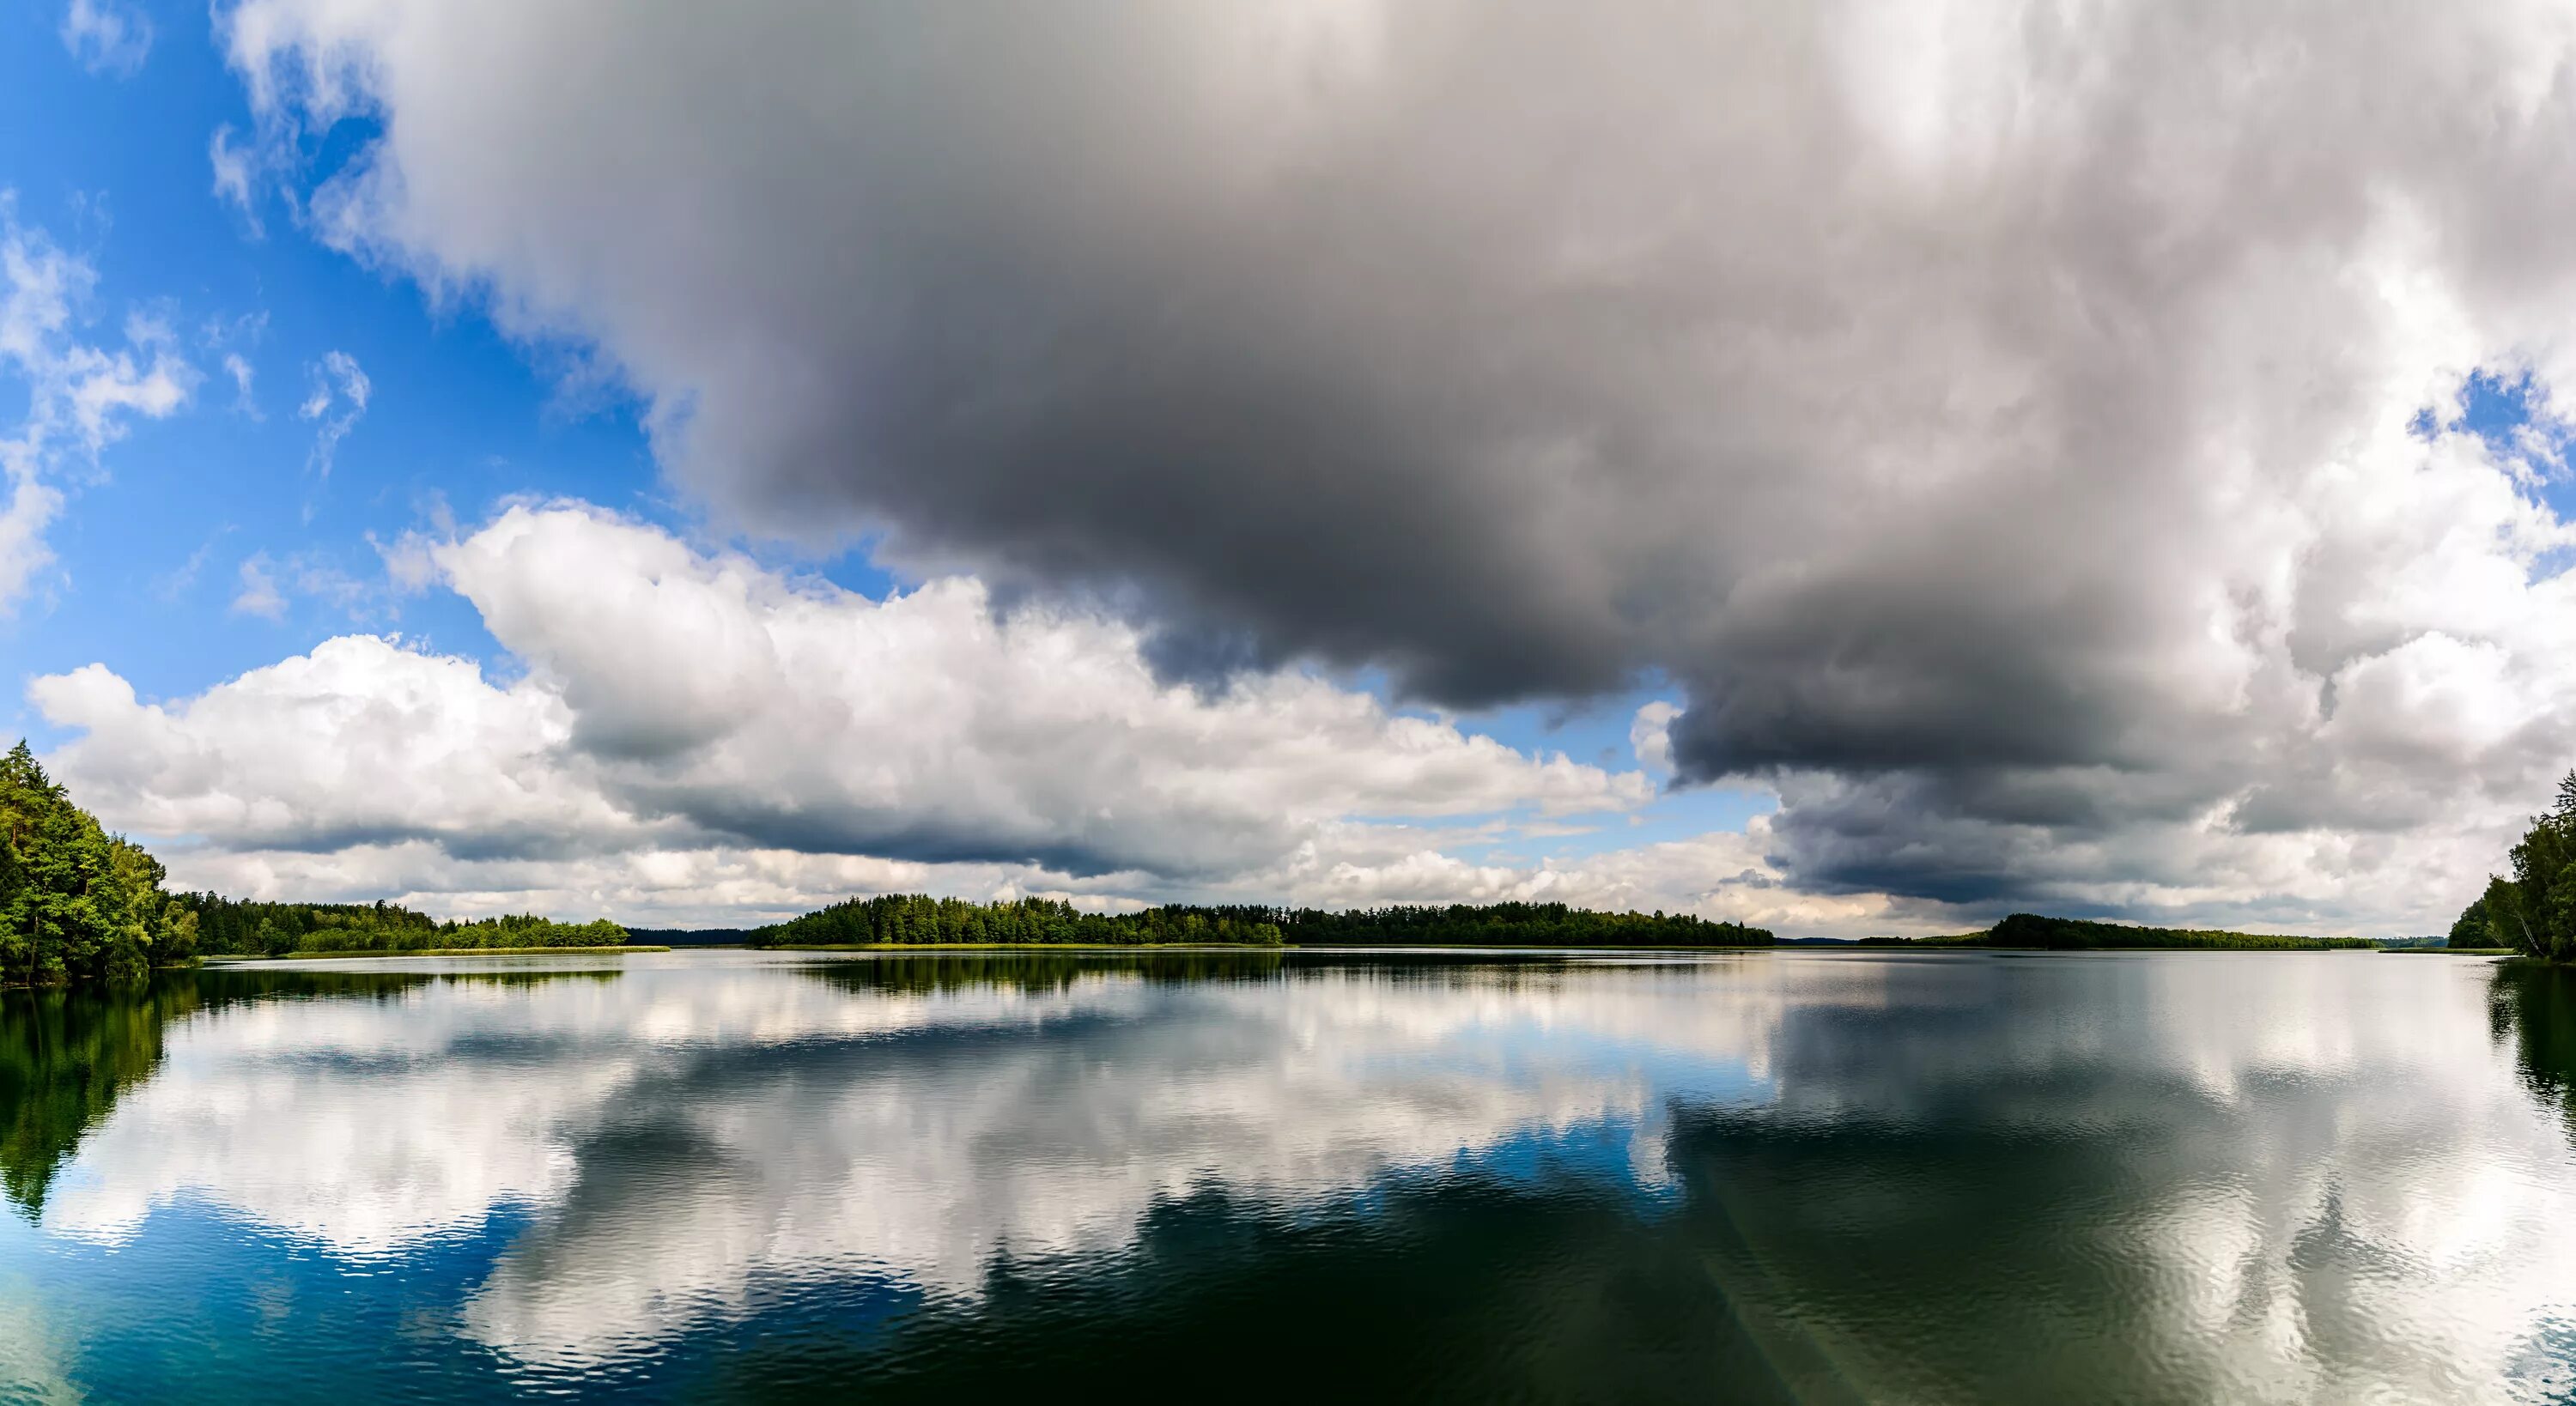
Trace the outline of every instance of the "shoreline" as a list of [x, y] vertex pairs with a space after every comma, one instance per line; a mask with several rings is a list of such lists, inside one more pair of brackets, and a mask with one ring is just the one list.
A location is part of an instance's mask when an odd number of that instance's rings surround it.
[[514, 955], [588, 955], [630, 953], [664, 953], [673, 950], [669, 945], [617, 945], [451, 948], [400, 950], [363, 949], [313, 952], [299, 951], [276, 955], [212, 954], [199, 959], [206, 965], [229, 965], [259, 961], [332, 960], [361, 958], [441, 957]]
[[925, 951], [1116, 952], [1145, 950], [1174, 951], [1278, 952], [1295, 949], [1283, 945], [1255, 944], [1185, 943], [1092, 944], [1076, 943], [877, 943], [873, 944], [799, 944], [707, 946], [704, 950], [851, 952], [892, 952]]
[[[573, 948], [445, 949], [403, 952], [297, 953], [287, 957], [470, 955], [504, 951], [575, 952], [767, 951], [772, 952], [1105, 952], [1163, 951], [1366, 953], [1380, 952], [1577, 953], [1747, 953], [1906, 954], [2200, 952], [2299, 954], [2427, 951], [2470, 956], [2511, 956], [2512, 949], [2377, 948], [2363, 947], [2242, 947], [2149, 946], [2051, 947], [1870, 943], [1845, 944], [1594, 946], [1575, 944], [1411, 943], [1398, 944], [1034, 943], [715, 944]], [[206, 961], [281, 960], [267, 958], [209, 957]]]
[[1102, 944], [1092, 943], [878, 943], [860, 944], [692, 945], [688, 950], [868, 952], [952, 951], [1097, 952], [1159, 951], [1286, 952], [1380, 952], [1435, 951], [1560, 953], [1565, 952], [1633, 953], [1674, 952], [1765, 952], [1786, 949], [1766, 946], [1680, 946], [1618, 947], [1569, 945], [1525, 945], [1408, 943], [1404, 944], [1275, 944], [1167, 943]]
[[[1855, 942], [1847, 944], [1802, 943], [1761, 946], [1681, 946], [1625, 947], [1414, 943], [1401, 945], [1156, 943], [1138, 944], [976, 943], [783, 944], [774, 946], [722, 944], [444, 948], [392, 951], [363, 949], [266, 955], [208, 954], [190, 964], [155, 966], [156, 971], [199, 970], [250, 963], [423, 957], [442, 958], [529, 955], [548, 956], [723, 951], [854, 953], [1054, 952], [1075, 953], [1171, 952], [1285, 953], [1296, 952], [1352, 954], [1434, 952], [1547, 955], [1551, 954], [1774, 953], [1965, 955], [1992, 953], [2023, 955], [2148, 954], [2178, 952], [2242, 952], [2313, 955], [2337, 952], [2416, 954], [2502, 959], [2501, 965], [2576, 967], [2504, 948], [2393, 947], [2389, 948], [2055, 947], [2003, 947]], [[39, 991], [72, 988], [80, 983], [0, 985], [0, 991]]]

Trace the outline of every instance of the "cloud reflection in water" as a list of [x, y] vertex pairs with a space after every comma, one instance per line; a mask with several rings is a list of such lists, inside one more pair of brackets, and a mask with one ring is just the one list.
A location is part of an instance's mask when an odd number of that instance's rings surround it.
[[173, 1028], [167, 1063], [85, 1140], [43, 1215], [47, 1230], [115, 1242], [185, 1195], [354, 1258], [385, 1257], [484, 1226], [504, 1206], [526, 1219], [464, 1305], [463, 1331], [520, 1361], [566, 1367], [614, 1360], [753, 1315], [803, 1285], [880, 1282], [970, 1316], [997, 1263], [1115, 1276], [1157, 1209], [1214, 1192], [1245, 1215], [1362, 1215], [1384, 1189], [1492, 1179], [1529, 1147], [1588, 1149], [1547, 1163], [1545, 1190], [1668, 1208], [1659, 1236], [1681, 1244], [1782, 1373], [1896, 1396], [1949, 1397], [1997, 1368], [1947, 1324], [1968, 1313], [2028, 1340], [2018, 1379], [2034, 1389], [2121, 1362], [2132, 1380], [2257, 1400], [2502, 1399], [2514, 1377], [2557, 1371], [2541, 1325], [2566, 1318], [2576, 1240], [2576, 1175], [2565, 1130], [2488, 1031], [2489, 969], [2468, 963], [2361, 956], [1945, 957], [1764, 956], [1675, 964], [1265, 959], [1176, 981], [1162, 959], [920, 959], [817, 963], [702, 955], [629, 959], [624, 975], [493, 984], [433, 981], [380, 1001], [261, 1001], [210, 1009]]

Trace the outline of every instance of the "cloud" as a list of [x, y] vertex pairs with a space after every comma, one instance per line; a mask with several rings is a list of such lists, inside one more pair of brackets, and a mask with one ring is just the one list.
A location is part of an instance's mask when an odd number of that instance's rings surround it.
[[235, 384], [236, 389], [235, 410], [255, 420], [264, 419], [253, 396], [254, 368], [240, 353], [228, 352], [222, 358], [222, 367]]
[[104, 447], [123, 437], [135, 418], [165, 418], [185, 404], [199, 375], [179, 354], [171, 328], [150, 316], [131, 316], [123, 328], [126, 347], [113, 351], [75, 339], [76, 317], [91, 296], [96, 276], [90, 264], [55, 245], [43, 231], [18, 224], [10, 194], [0, 191], [0, 365], [24, 385], [27, 408], [24, 420], [0, 442], [0, 479], [8, 493], [0, 508], [0, 613], [12, 609], [53, 557], [42, 535], [66, 499], [59, 482], [65, 471], [84, 464], [94, 471]]
[[[284, 866], [311, 882], [514, 892], [620, 888], [638, 909], [716, 905], [727, 867], [771, 870], [765, 900], [783, 908], [922, 866], [974, 873], [980, 889], [1072, 882], [1106, 896], [1268, 884], [1362, 895], [1472, 821], [1630, 810], [1653, 797], [1645, 777], [1520, 752], [1297, 670], [1240, 677], [1217, 695], [1156, 678], [1134, 628], [1111, 617], [1032, 602], [1002, 610], [979, 582], [956, 577], [876, 600], [690, 547], [667, 533], [578, 506], [518, 507], [457, 541], [404, 540], [387, 562], [432, 570], [470, 603], [524, 673], [503, 683], [473, 663], [375, 636], [347, 636], [174, 703], [147, 703], [104, 665], [35, 679], [28, 694], [50, 722], [86, 733], [48, 759], [89, 805], [123, 829], [197, 844], [172, 855], [182, 870], [268, 887], [246, 864]], [[275, 618], [285, 610], [281, 566], [260, 553], [243, 562], [235, 611]]]
[[210, 318], [200, 329], [199, 342], [211, 354], [219, 354], [219, 364], [236, 388], [232, 410], [257, 423], [265, 418], [255, 398], [256, 368], [245, 353], [264, 340], [269, 316], [265, 310], [230, 318]]
[[364, 627], [399, 619], [394, 597], [417, 590], [404, 577], [414, 564], [397, 550], [380, 550], [379, 560], [385, 569], [383, 578], [351, 573], [322, 552], [307, 549], [278, 559], [261, 550], [240, 563], [240, 588], [230, 607], [234, 613], [260, 616], [275, 622], [282, 619], [292, 597], [301, 597], [328, 605], [351, 623]]
[[153, 584], [154, 594], [167, 601], [175, 601], [182, 598], [192, 589], [220, 539], [232, 530], [228, 524], [217, 528], [176, 567], [156, 578]]
[[[587, 348], [642, 395], [668, 473], [732, 524], [809, 539], [871, 535], [891, 565], [1121, 609], [1166, 673], [1206, 678], [1303, 657], [1383, 668], [1410, 694], [1456, 703], [1597, 694], [1660, 675], [1686, 696], [1666, 735], [1678, 777], [1777, 787], [1781, 863], [1820, 892], [1902, 884], [1916, 896], [2000, 906], [2043, 894], [2199, 903], [2214, 855], [2244, 882], [2347, 883], [2398, 825], [2456, 860], [2384, 919], [2426, 925], [2473, 890], [2497, 834], [2574, 754], [2565, 522], [2540, 493], [2555, 468], [2450, 424], [2472, 371], [2528, 379], [2542, 413], [2575, 378], [2576, 252], [2545, 236], [2573, 215], [2576, 22], [2539, 6], [2453, 14], [2388, 3], [2330, 16], [2291, 5], [1713, 9], [1442, 3], [680, 9], [604, 33], [579, 8], [251, 0], [226, 12], [223, 38], [264, 122], [311, 129], [367, 114], [379, 135], [312, 195], [322, 237], [450, 296], [480, 297], [509, 330]], [[2474, 735], [2391, 680], [2455, 645], [2488, 660]]]
[[1655, 773], [1668, 774], [1675, 768], [1670, 738], [1670, 725], [1682, 712], [1680, 707], [1666, 700], [1654, 700], [1640, 706], [1633, 718], [1629, 735], [1632, 751], [1642, 766]]
[[354, 357], [337, 349], [327, 352], [321, 361], [308, 367], [309, 393], [297, 411], [300, 418], [319, 423], [309, 463], [321, 477], [328, 478], [338, 446], [366, 411], [372, 389], [370, 381]]
[[275, 577], [275, 566], [265, 553], [257, 553], [241, 562], [239, 569], [239, 589], [229, 607], [233, 613], [257, 616], [275, 622], [281, 620], [288, 605]]
[[213, 176], [212, 193], [238, 210], [250, 235], [257, 239], [265, 233], [257, 212], [255, 185], [263, 156], [255, 145], [234, 145], [232, 127], [227, 124], [217, 128], [209, 142], [209, 160]]
[[134, 76], [143, 67], [155, 34], [149, 18], [136, 9], [108, 0], [71, 0], [57, 33], [67, 50], [91, 73], [123, 78]]

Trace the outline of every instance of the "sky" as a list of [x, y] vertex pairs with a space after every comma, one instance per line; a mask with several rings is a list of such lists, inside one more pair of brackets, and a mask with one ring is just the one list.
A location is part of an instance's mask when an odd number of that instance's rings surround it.
[[854, 893], [1048, 894], [1102, 909], [1181, 899], [1355, 905], [1518, 898], [1701, 913], [1808, 935], [1951, 932], [2018, 910], [2374, 936], [2442, 931], [2576, 758], [2576, 542], [2562, 403], [2576, 300], [2576, 18], [2551, 7], [1749, 6], [1349, 3], [601, 7], [572, 1], [45, 0], [0, 19], [0, 707], [82, 803], [165, 858], [175, 883], [236, 894], [689, 925], [760, 922]]

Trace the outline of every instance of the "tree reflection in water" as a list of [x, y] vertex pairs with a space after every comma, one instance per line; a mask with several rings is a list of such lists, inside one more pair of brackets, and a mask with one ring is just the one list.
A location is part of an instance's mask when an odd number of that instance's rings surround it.
[[2563, 1111], [2570, 1120], [2572, 1135], [2576, 1135], [2576, 966], [2516, 960], [2498, 963], [2490, 998], [2490, 1019], [2496, 1039], [2514, 1039], [2521, 1079], [2533, 1093]]
[[0, 1193], [31, 1220], [39, 1217], [56, 1173], [121, 1098], [149, 1080], [164, 1058], [169, 1026], [250, 1000], [395, 1000], [434, 983], [522, 985], [561, 980], [614, 980], [616, 970], [451, 973], [272, 970], [247, 971], [210, 969], [158, 972], [147, 986], [125, 989], [67, 988], [0, 990]]

